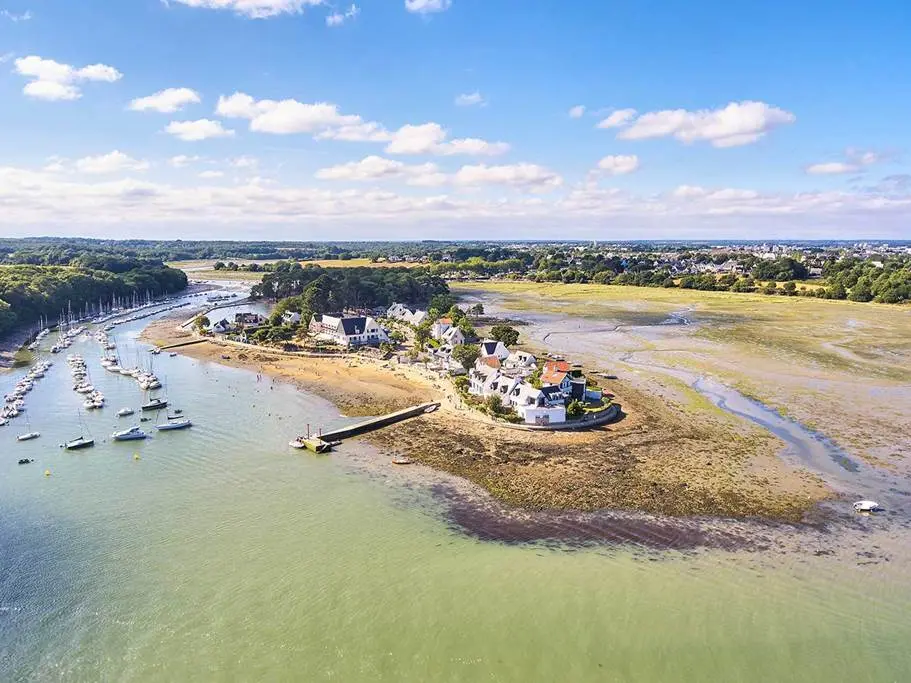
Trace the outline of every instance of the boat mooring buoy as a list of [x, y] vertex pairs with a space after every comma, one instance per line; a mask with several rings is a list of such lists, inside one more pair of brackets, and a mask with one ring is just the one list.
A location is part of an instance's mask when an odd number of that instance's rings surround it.
[[48, 469], [46, 469], [44, 473], [45, 478], [46, 477], [50, 477], [51, 475], [51, 471]]

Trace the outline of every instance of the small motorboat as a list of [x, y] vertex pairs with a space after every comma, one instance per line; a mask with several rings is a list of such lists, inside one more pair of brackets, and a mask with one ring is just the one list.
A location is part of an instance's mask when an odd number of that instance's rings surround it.
[[35, 439], [40, 437], [40, 432], [29, 432], [24, 434], [17, 436], [17, 441], [23, 442]]
[[64, 448], [67, 450], [79, 450], [95, 446], [95, 439], [82, 436], [69, 441], [64, 444]]
[[129, 429], [112, 433], [112, 439], [115, 441], [123, 441], [142, 440], [147, 438], [147, 434], [138, 426], [135, 426]]
[[175, 420], [162, 424], [156, 425], [156, 429], [160, 431], [169, 431], [186, 429], [192, 426], [191, 420], [184, 418], [183, 419]]
[[171, 352], [170, 354], [169, 352], [169, 357], [176, 357], [178, 354], [175, 352]]
[[132, 416], [136, 412], [130, 408], [122, 408], [117, 412], [117, 416], [120, 417]]
[[19, 459], [18, 464], [21, 465], [30, 464], [34, 462], [34, 460], [29, 458]]
[[289, 442], [289, 446], [296, 449], [306, 449], [306, 444], [304, 440], [300, 438], [294, 440]]
[[881, 509], [879, 505], [876, 501], [868, 500], [863, 500], [853, 503], [853, 509], [857, 512], [875, 512]]

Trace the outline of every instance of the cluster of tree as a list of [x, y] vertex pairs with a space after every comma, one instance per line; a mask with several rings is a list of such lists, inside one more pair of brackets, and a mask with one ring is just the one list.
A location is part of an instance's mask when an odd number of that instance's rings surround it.
[[104, 265], [94, 260], [95, 255], [78, 255], [72, 258], [73, 266], [13, 265], [0, 265], [0, 337], [16, 326], [34, 323], [43, 318], [55, 321], [62, 312], [70, 310], [77, 311], [101, 301], [110, 302], [112, 296], [128, 297], [134, 294], [144, 296], [148, 293], [154, 296], [182, 290], [187, 286], [187, 275], [181, 271], [147, 261], [136, 262], [132, 268], [123, 270], [124, 261], [115, 259], [110, 270], [86, 267], [80, 264], [87, 262]]

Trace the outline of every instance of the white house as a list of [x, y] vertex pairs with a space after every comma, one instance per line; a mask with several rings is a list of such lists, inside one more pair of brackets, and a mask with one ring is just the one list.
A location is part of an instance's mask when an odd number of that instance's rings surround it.
[[442, 336], [442, 341], [452, 346], [460, 345], [465, 343], [465, 336], [459, 327], [451, 327], [445, 331]]
[[562, 395], [559, 391], [547, 390], [549, 388], [537, 389], [525, 381], [520, 381], [511, 388], [509, 396], [509, 402], [526, 424], [545, 425], [562, 423], [566, 421], [566, 406]]
[[434, 339], [442, 340], [445, 332], [453, 326], [453, 321], [449, 318], [441, 318], [432, 325], [431, 334]]
[[510, 355], [510, 352], [502, 342], [488, 339], [481, 342], [480, 345], [480, 355], [482, 358], [492, 356], [497, 358], [502, 362], [506, 360]]
[[416, 326], [420, 325], [427, 317], [427, 312], [419, 309], [411, 309], [400, 303], [395, 303], [387, 309], [385, 314], [387, 318], [398, 320]]
[[537, 360], [533, 354], [523, 351], [512, 351], [503, 363], [503, 367], [524, 370], [528, 370], [532, 371], [536, 368]]
[[287, 324], [299, 324], [301, 321], [301, 315], [299, 312], [291, 311], [286, 311], [282, 317], [283, 322]]
[[377, 346], [381, 343], [390, 341], [388, 336], [383, 328], [371, 317], [343, 317], [317, 314], [313, 316], [309, 328], [310, 332], [329, 341], [345, 346]]
[[221, 334], [225, 334], [233, 330], [233, 325], [226, 319], [222, 319], [216, 323], [212, 326], [212, 330], [217, 333]]

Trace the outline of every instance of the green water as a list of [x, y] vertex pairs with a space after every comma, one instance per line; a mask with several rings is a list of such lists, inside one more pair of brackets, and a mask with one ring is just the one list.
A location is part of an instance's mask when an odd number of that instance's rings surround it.
[[[166, 377], [170, 395], [196, 422], [192, 431], [164, 434], [141, 444], [100, 443], [118, 421], [112, 413], [122, 405], [138, 405], [139, 391], [131, 381], [93, 370], [93, 377], [110, 400], [105, 414], [87, 417], [98, 447], [80, 454], [64, 454], [56, 445], [78, 432], [77, 405], [62, 358], [28, 399], [32, 425], [43, 433], [36, 442], [15, 443], [24, 423], [0, 431], [0, 680], [125, 681], [255, 680], [428, 681], [911, 681], [911, 585], [907, 563], [898, 559], [877, 565], [808, 553], [773, 555], [705, 551], [687, 555], [608, 547], [568, 549], [535, 545], [510, 546], [473, 540], [447, 523], [445, 504], [434, 497], [418, 471], [389, 467], [387, 457], [354, 444], [327, 458], [290, 452], [286, 444], [302, 421], [328, 425], [343, 422], [330, 404], [242, 372], [180, 358], [159, 358], [156, 369]], [[70, 349], [95, 358], [93, 342]], [[17, 458], [36, 457], [35, 465], [16, 466]]]

